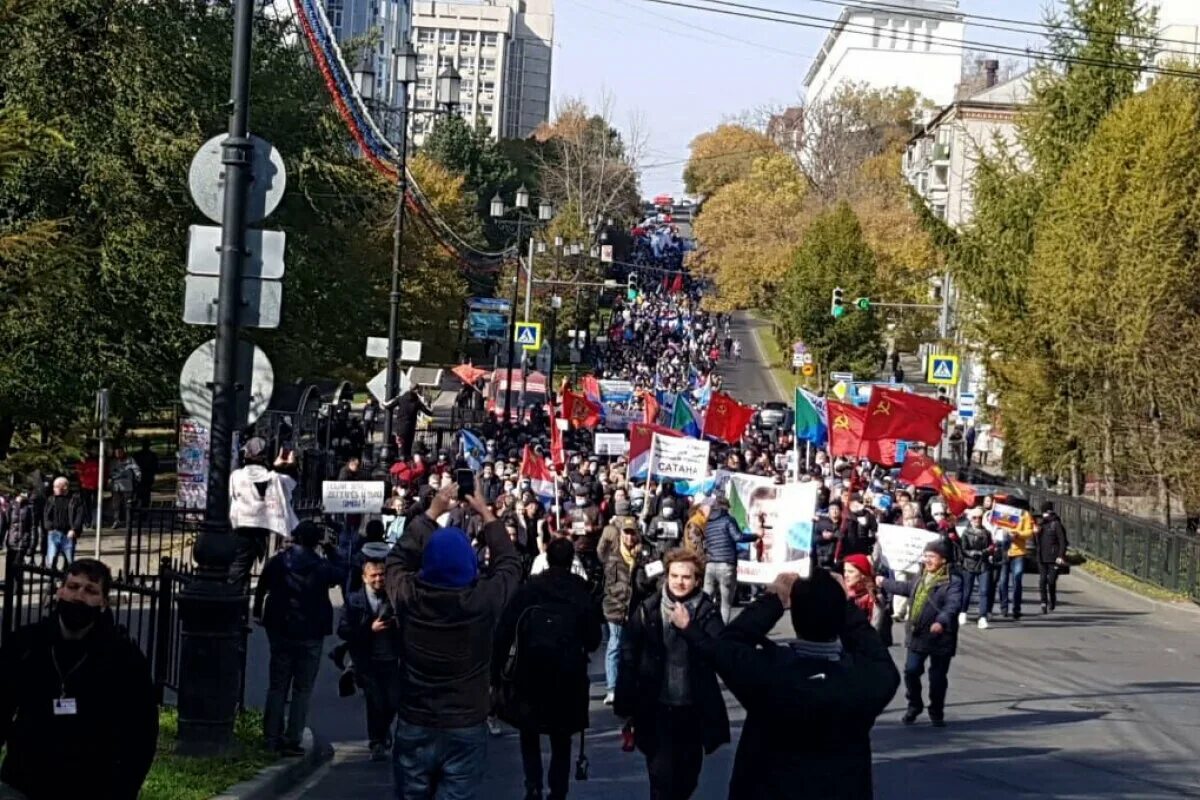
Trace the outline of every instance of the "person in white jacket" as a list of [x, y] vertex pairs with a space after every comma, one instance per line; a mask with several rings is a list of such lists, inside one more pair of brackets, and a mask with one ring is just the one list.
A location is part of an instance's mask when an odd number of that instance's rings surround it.
[[286, 539], [300, 522], [292, 507], [292, 494], [297, 484], [295, 479], [282, 471], [295, 469], [294, 452], [289, 450], [281, 452], [274, 462], [274, 470], [266, 466], [268, 457], [266, 442], [257, 436], [247, 441], [242, 452], [243, 466], [230, 475], [230, 520], [235, 542], [235, 555], [230, 567], [229, 582], [247, 585], [254, 562], [266, 556], [269, 536], [273, 534]]

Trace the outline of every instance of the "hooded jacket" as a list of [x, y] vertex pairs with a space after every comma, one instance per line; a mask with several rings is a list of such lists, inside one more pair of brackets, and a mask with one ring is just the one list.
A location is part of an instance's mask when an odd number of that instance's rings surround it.
[[1060, 558], [1065, 558], [1068, 547], [1068, 542], [1065, 528], [1057, 514], [1051, 511], [1044, 514], [1039, 527], [1036, 542], [1036, 553], [1039, 562], [1043, 564], [1052, 564]]
[[333, 633], [333, 611], [329, 596], [329, 588], [345, 583], [347, 566], [333, 550], [334, 560], [325, 559], [312, 550], [298, 543], [268, 559], [255, 591], [254, 616], [262, 618], [264, 627], [271, 633], [293, 639], [306, 640], [319, 639]]

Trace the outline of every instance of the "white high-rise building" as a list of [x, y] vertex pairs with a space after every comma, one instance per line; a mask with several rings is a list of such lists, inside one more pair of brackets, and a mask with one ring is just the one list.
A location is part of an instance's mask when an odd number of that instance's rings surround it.
[[833, 96], [841, 85], [848, 83], [864, 84], [869, 88], [910, 88], [939, 107], [953, 102], [962, 71], [964, 18], [958, 13], [958, 0], [889, 0], [883, 6], [864, 1], [847, 3], [837, 22], [828, 34], [804, 81], [808, 105], [817, 105]]
[[[551, 75], [554, 17], [552, 0], [481, 0], [477, 2], [440, 2], [436, 0], [418, 0], [412, 6], [412, 39], [418, 54], [418, 81], [412, 88], [411, 106], [433, 109], [440, 100], [437, 96], [437, 74], [448, 65], [454, 65], [462, 77], [460, 113], [470, 122], [484, 121], [496, 138], [525, 138], [550, 117]], [[413, 140], [420, 144], [433, 123], [432, 115], [415, 115], [410, 123]]]
[[1196, 0], [1159, 0], [1156, 4], [1158, 11], [1159, 36], [1162, 40], [1159, 45], [1161, 51], [1157, 59], [1158, 63], [1163, 64], [1184, 59], [1195, 61], [1200, 60], [1200, 2]]
[[[400, 115], [398, 110], [403, 103], [393, 79], [394, 62], [392, 54], [397, 46], [408, 37], [411, 13], [410, 0], [323, 0], [334, 35], [340, 44], [374, 33], [378, 38], [378, 43], [370, 54], [365, 55], [375, 76], [375, 97], [381, 105], [374, 115], [390, 140], [397, 141]], [[386, 107], [394, 109], [393, 114], [382, 111]], [[351, 70], [356, 69], [360, 64], [348, 64]], [[398, 130], [388, 130], [392, 125]]]

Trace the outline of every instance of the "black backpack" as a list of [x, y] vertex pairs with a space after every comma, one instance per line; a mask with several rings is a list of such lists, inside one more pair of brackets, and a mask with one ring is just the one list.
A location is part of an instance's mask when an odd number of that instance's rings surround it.
[[521, 613], [516, 625], [516, 634], [506, 659], [498, 689], [497, 716], [520, 729], [536, 718], [535, 705], [547, 686], [576, 670], [587, 660], [578, 633], [578, 612], [568, 603], [547, 603], [528, 607]]

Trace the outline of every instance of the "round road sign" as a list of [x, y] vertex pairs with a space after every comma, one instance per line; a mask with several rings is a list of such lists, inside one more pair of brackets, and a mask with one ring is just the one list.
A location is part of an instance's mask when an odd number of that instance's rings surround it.
[[[273, 390], [273, 369], [267, 356], [260, 348], [245, 341], [239, 341], [237, 371], [237, 382], [241, 388], [237, 393], [237, 427], [244, 427], [254, 422], [267, 409]], [[212, 390], [211, 386], [214, 374], [215, 338], [202, 344], [193, 351], [186, 361], [180, 376], [180, 394], [182, 402], [188, 414], [211, 429]]]
[[[254, 145], [251, 166], [252, 174], [245, 220], [251, 224], [262, 220], [275, 210], [282, 198], [286, 185], [286, 173], [282, 154], [267, 141], [256, 136], [251, 136]], [[222, 144], [228, 134], [221, 134], [205, 142], [196, 153], [190, 167], [188, 181], [191, 195], [198, 208], [210, 219], [218, 224], [222, 223], [224, 208], [225, 166], [222, 161]]]
[[804, 365], [802, 369], [802, 374], [806, 377], [812, 377], [815, 373], [815, 367], [810, 363]]

